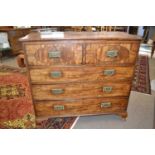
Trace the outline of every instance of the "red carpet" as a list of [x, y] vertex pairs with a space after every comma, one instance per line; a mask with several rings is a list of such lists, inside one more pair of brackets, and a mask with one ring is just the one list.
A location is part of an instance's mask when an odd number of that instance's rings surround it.
[[0, 128], [34, 128], [35, 126], [35, 116], [33, 107], [32, 100], [30, 92], [30, 88], [28, 83], [28, 79], [26, 75], [16, 68], [14, 68], [6, 66], [0, 66]]
[[135, 73], [132, 85], [132, 90], [135, 91], [148, 94], [151, 94], [150, 80], [149, 71], [149, 58], [146, 56], [141, 56], [143, 55], [139, 56], [137, 61], [135, 69]]
[[46, 120], [41, 121], [37, 121], [37, 128], [40, 129], [70, 129], [73, 124], [75, 121], [77, 117], [63, 117], [61, 118], [50, 118]]

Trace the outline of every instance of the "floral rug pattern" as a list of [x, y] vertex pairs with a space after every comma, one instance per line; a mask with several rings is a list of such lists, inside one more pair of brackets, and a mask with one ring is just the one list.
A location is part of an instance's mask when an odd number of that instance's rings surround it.
[[25, 72], [23, 72], [19, 69], [11, 67], [5, 66], [0, 66], [0, 128], [34, 128], [35, 126], [35, 115], [33, 106], [32, 99], [30, 92], [30, 88], [28, 83], [28, 79]]

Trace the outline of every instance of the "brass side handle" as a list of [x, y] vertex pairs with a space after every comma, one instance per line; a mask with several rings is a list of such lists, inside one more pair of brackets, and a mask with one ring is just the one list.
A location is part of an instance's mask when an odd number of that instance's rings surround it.
[[103, 74], [107, 76], [111, 76], [115, 74], [116, 73], [115, 69], [107, 69], [109, 70], [104, 70]]
[[61, 71], [52, 71], [50, 74], [51, 77], [54, 78], [60, 78], [62, 75]]
[[118, 51], [116, 50], [109, 50], [111, 51], [107, 51], [106, 54], [107, 57], [113, 58], [118, 56]]
[[56, 111], [60, 111], [65, 109], [64, 106], [65, 105], [54, 105], [54, 110]]
[[24, 68], [22, 67], [26, 67], [25, 61], [25, 57], [24, 54], [21, 54], [17, 56], [17, 62], [18, 66]]
[[51, 58], [60, 58], [61, 56], [61, 51], [49, 51], [48, 53], [48, 57]]
[[101, 108], [108, 108], [112, 106], [111, 102], [102, 102], [101, 104]]
[[64, 92], [64, 90], [62, 89], [52, 89], [51, 92], [53, 94], [63, 94]]
[[112, 92], [112, 88], [113, 90], [112, 86], [104, 86], [103, 88], [103, 92], [108, 92], [106, 93]]

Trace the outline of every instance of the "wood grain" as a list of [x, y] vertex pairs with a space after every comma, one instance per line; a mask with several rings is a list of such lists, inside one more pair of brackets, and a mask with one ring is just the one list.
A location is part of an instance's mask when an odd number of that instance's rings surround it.
[[[56, 42], [52, 43], [52, 42], [49, 44], [41, 44], [27, 45], [26, 48], [27, 53], [28, 57], [28, 64], [31, 65], [50, 65], [63, 64], [61, 65], [70, 64], [82, 64], [82, 45], [78, 44], [54, 43]], [[60, 58], [50, 58], [49, 59], [48, 54], [50, 51], [60, 51], [61, 53], [61, 54]]]
[[[61, 83], [78, 82], [97, 81], [113, 81], [114, 78], [116, 80], [114, 81], [128, 80], [132, 80], [132, 77], [134, 72], [134, 68], [133, 66], [129, 67], [115, 67], [111, 66], [107, 67], [103, 66], [97, 66], [87, 67], [89, 66], [81, 67], [53, 67], [51, 66], [47, 68], [30, 69], [30, 75], [32, 83], [43, 84], [52, 84]], [[61, 74], [61, 76], [56, 78], [51, 76], [51, 73], [55, 71], [59, 71]], [[112, 75], [106, 75], [103, 73], [107, 70], [113, 70], [116, 72]]]
[[[34, 104], [37, 117], [48, 117], [46, 116], [53, 117], [72, 116], [90, 115], [99, 114], [107, 114], [118, 113], [122, 113], [126, 111], [127, 107], [128, 99], [126, 98], [99, 98], [97, 99], [89, 99], [65, 101], [43, 101], [35, 102], [35, 104]], [[104, 102], [111, 102], [111, 107], [105, 108], [101, 108], [101, 103], [103, 103]], [[54, 110], [54, 106], [56, 105], [62, 105], [64, 106], [64, 110]]]
[[[142, 38], [136, 35], [132, 35], [127, 33], [121, 32], [66, 32], [62, 33], [58, 32], [53, 32], [48, 35], [44, 35], [43, 33], [35, 32], [33, 32], [25, 37], [20, 39], [20, 41], [25, 42], [32, 42], [41, 41], [58, 40], [58, 41], [65, 40], [91, 40], [89, 39], [96, 40], [115, 40], [132, 41], [140, 41], [141, 39]], [[46, 37], [43, 37], [44, 36]]]
[[[137, 44], [121, 44], [117, 44], [117, 42], [113, 42], [113, 44], [109, 44], [107, 41], [107, 44], [87, 44], [86, 47], [86, 64], [103, 64], [101, 65], [107, 64], [111, 65], [116, 64], [120, 64], [131, 63], [135, 63], [136, 56], [135, 47], [137, 51]], [[113, 58], [108, 57], [106, 54], [106, 53], [111, 50], [115, 50], [118, 51], [118, 56], [117, 56]]]
[[[123, 118], [127, 118], [127, 112], [128, 98], [130, 94], [131, 84], [134, 72], [135, 63], [137, 58], [141, 39], [140, 37], [123, 33], [109, 33], [91, 32], [83, 33], [85, 32], [75, 33], [65, 32], [63, 37], [55, 37], [60, 33], [53, 33], [47, 38], [43, 38], [42, 34], [38, 33], [32, 33], [21, 40], [24, 46], [27, 67], [29, 71], [29, 75], [35, 109], [37, 117], [57, 117], [70, 116], [87, 115], [110, 114], [115, 114], [119, 115]], [[60, 57], [54, 58], [49, 58], [49, 51], [60, 51]], [[112, 58], [107, 56], [107, 51], [117, 51], [118, 55]], [[101, 108], [101, 102], [111, 102], [112, 107], [106, 108]], [[115, 70], [115, 74], [111, 75], [107, 75], [103, 74], [105, 70]], [[109, 92], [103, 91], [103, 87], [108, 87], [113, 89]], [[53, 72], [57, 73], [57, 77], [53, 77]], [[54, 110], [55, 105], [59, 110]], [[59, 108], [64, 108], [64, 110], [60, 110]], [[53, 94], [57, 92], [58, 94]]]
[[[134, 64], [136, 60], [137, 52], [139, 48], [139, 46], [136, 42], [131, 44], [131, 43], [120, 43], [116, 41], [110, 42], [104, 42], [90, 43], [84, 42], [82, 43], [78, 41], [76, 42], [68, 43], [65, 41], [61, 41], [60, 43], [55, 41], [56, 42], [48, 42], [43, 44], [28, 44], [26, 45], [26, 49], [28, 57], [28, 64], [33, 66], [34, 65], [38, 65], [36, 66], [43, 65], [82, 65], [87, 64], [108, 65], [130, 64]], [[61, 57], [59, 58], [49, 58], [47, 54], [51, 51], [60, 51], [61, 53]], [[110, 50], [117, 50], [118, 52], [118, 56], [113, 58], [110, 58], [106, 56], [106, 52]]]
[[[96, 83], [90, 82], [88, 83], [74, 83], [49, 85], [33, 85], [32, 88], [33, 95], [35, 100], [55, 100], [74, 99], [84, 98], [99, 97], [105, 97], [122, 96], [128, 96], [130, 91], [130, 87], [131, 87], [129, 82], [127, 83], [122, 83], [116, 82], [118, 83], [106, 82], [98, 82]], [[61, 94], [53, 94], [51, 91], [54, 89], [62, 89], [64, 92]], [[111, 86], [112, 87], [112, 91], [110, 92], [104, 92], [102, 88], [107, 86]]]

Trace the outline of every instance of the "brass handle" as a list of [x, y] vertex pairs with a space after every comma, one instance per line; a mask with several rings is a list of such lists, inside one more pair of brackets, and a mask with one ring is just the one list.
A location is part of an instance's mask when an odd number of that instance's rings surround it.
[[53, 89], [51, 90], [52, 94], [60, 94], [64, 93], [64, 90], [62, 89]]
[[111, 107], [112, 103], [111, 105], [111, 102], [102, 102], [101, 104], [101, 108], [107, 108]]
[[112, 90], [112, 86], [105, 86], [104, 88], [103, 86], [103, 91], [106, 92], [111, 92]]
[[59, 51], [52, 51], [48, 52], [48, 57], [51, 58], [60, 58], [61, 56], [61, 52]]
[[118, 51], [116, 50], [109, 50], [111, 51], [107, 51], [106, 56], [112, 58], [119, 56], [118, 55]]
[[62, 73], [59, 71], [52, 71], [50, 74], [51, 77], [54, 78], [58, 78], [62, 76]]
[[108, 75], [109, 76], [114, 75], [116, 71], [114, 69], [110, 69], [108, 70], [104, 70], [104, 75]]
[[64, 110], [64, 105], [54, 105], [54, 109], [55, 111]]

